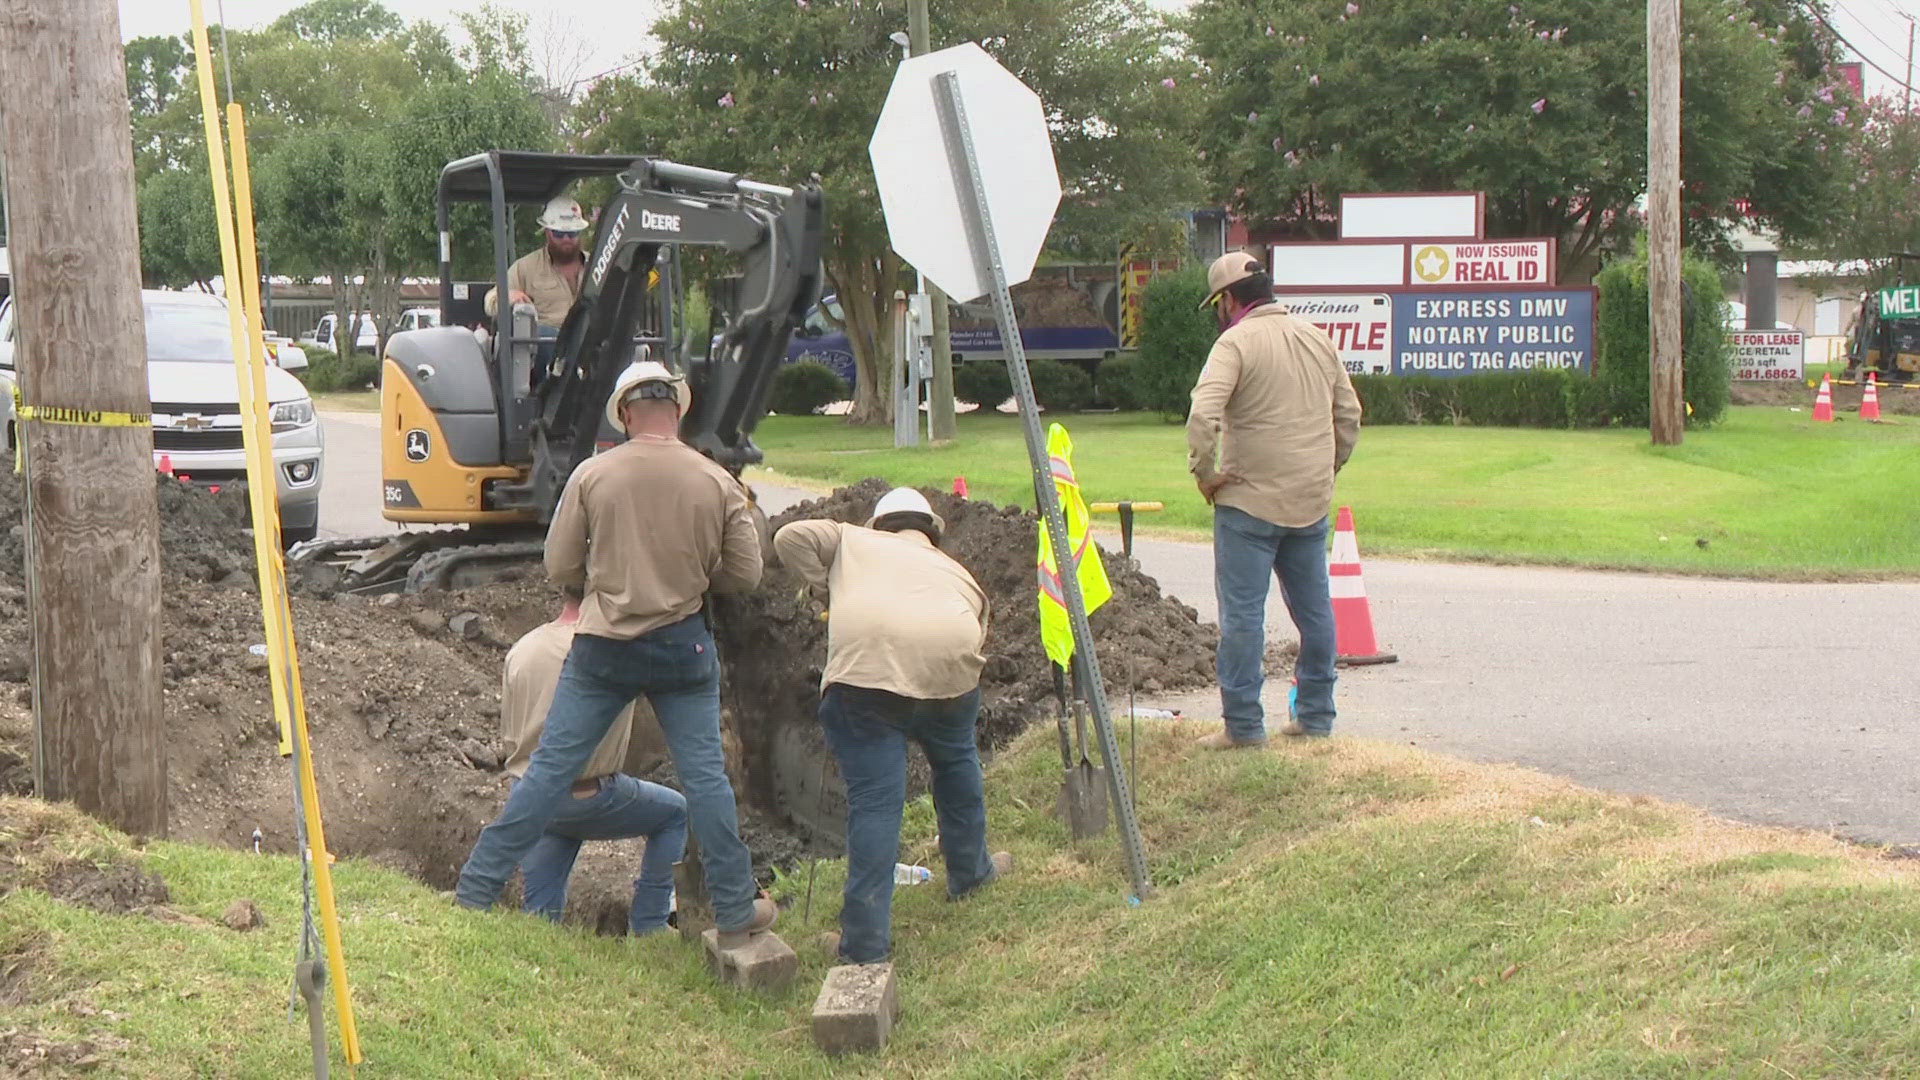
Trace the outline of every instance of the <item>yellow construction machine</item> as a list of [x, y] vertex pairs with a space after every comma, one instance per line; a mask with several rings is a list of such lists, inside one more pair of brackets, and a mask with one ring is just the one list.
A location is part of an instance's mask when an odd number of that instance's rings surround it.
[[[735, 473], [762, 458], [751, 437], [793, 330], [818, 298], [824, 209], [816, 186], [783, 187], [647, 157], [492, 151], [449, 163], [440, 176], [438, 205], [442, 326], [396, 333], [386, 345], [380, 376], [383, 517], [406, 526], [448, 526], [365, 538], [312, 541], [289, 552], [290, 563], [344, 591], [384, 592], [456, 587], [494, 579], [539, 557], [544, 532], [572, 469], [622, 436], [604, 425], [603, 404], [620, 370], [646, 355], [688, 376], [694, 402], [680, 429], [683, 440]], [[546, 352], [530, 305], [498, 304], [489, 333], [447, 323], [453, 310], [476, 299], [454, 280], [450, 214], [462, 202], [491, 206], [494, 278], [495, 296], [507, 297], [514, 207], [540, 205], [581, 182], [611, 177], [616, 191], [600, 212], [577, 299]], [[714, 248], [734, 272], [709, 286], [715, 326], [697, 328], [705, 356], [682, 344], [697, 339], [684, 328], [680, 250], [689, 246]]]

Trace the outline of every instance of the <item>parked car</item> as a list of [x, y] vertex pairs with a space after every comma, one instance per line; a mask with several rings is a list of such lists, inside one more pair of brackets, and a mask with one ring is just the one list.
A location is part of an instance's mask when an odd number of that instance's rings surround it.
[[264, 340], [268, 361], [288, 371], [300, 371], [309, 368], [309, 362], [304, 349], [286, 336], [270, 332], [265, 334]]
[[418, 307], [405, 310], [395, 327], [395, 333], [414, 330], [430, 328], [440, 325], [440, 312], [436, 308]]
[[[336, 313], [330, 312], [321, 317], [313, 332], [300, 338], [300, 343], [330, 350], [336, 349], [336, 324], [339, 318]], [[379, 341], [378, 329], [370, 313], [363, 313], [360, 317], [353, 352], [377, 352]]]
[[[165, 461], [182, 480], [201, 485], [245, 489], [246, 465], [236, 377], [225, 300], [211, 294], [146, 290], [141, 293], [145, 317], [148, 377], [156, 468]], [[284, 543], [291, 545], [317, 536], [324, 442], [312, 401], [300, 381], [277, 365], [265, 369], [270, 415], [273, 462]], [[5, 449], [11, 454], [17, 438], [12, 399], [15, 377], [15, 313], [11, 300], [0, 303], [0, 417], [4, 418]]]

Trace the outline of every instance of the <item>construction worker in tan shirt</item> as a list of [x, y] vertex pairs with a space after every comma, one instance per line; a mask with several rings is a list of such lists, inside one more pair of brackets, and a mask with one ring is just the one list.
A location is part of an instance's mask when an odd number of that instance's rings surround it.
[[890, 910], [906, 789], [906, 750], [909, 740], [921, 746], [932, 772], [931, 786], [950, 898], [966, 896], [1011, 867], [1010, 855], [988, 853], [982, 779], [975, 733], [989, 612], [986, 596], [965, 568], [937, 548], [944, 525], [920, 492], [900, 487], [881, 497], [865, 526], [829, 521], [797, 521], [784, 526], [773, 537], [776, 556], [812, 586], [828, 593], [828, 653], [818, 717], [846, 785], [848, 871], [838, 936], [829, 935], [830, 946], [845, 964], [879, 963], [890, 955]]
[[[520, 865], [523, 878], [523, 909], [559, 922], [564, 910], [570, 874], [583, 841], [644, 838], [645, 848], [629, 911], [629, 932], [636, 937], [666, 928], [673, 904], [674, 865], [684, 856], [687, 818], [685, 797], [670, 788], [623, 773], [638, 709], [650, 726], [653, 720], [650, 707], [634, 702], [618, 715], [573, 784], [569, 795]], [[579, 621], [579, 599], [569, 595], [556, 619], [528, 631], [508, 652], [504, 666], [501, 706], [502, 734], [508, 752], [504, 772], [516, 780], [523, 776], [541, 735]]]
[[643, 694], [651, 703], [686, 797], [690, 830], [697, 843], [722, 948], [738, 948], [771, 927], [778, 912], [770, 900], [758, 898], [748, 850], [738, 835], [736, 799], [725, 772], [720, 727], [718, 659], [702, 606], [705, 593], [744, 591], [756, 586], [762, 573], [761, 543], [748, 495], [737, 479], [678, 439], [678, 424], [692, 400], [686, 381], [655, 361], [641, 361], [622, 372], [606, 405], [607, 418], [627, 433], [628, 441], [582, 463], [569, 478], [548, 533], [545, 564], [554, 583], [584, 592], [579, 623], [537, 748], [498, 818], [483, 831], [462, 871], [455, 899], [469, 908], [490, 908], [512, 870], [536, 843], [620, 711]]
[[[510, 264], [506, 281], [510, 305], [530, 304], [535, 308], [538, 340], [532, 383], [538, 387], [554, 359], [559, 331], [578, 296], [587, 261], [584, 232], [589, 225], [577, 200], [563, 194], [550, 199], [537, 221], [542, 230], [543, 244]], [[482, 305], [489, 318], [495, 315], [498, 301], [497, 290], [489, 290]]]
[[1208, 269], [1209, 298], [1221, 330], [1195, 386], [1187, 425], [1188, 463], [1202, 496], [1214, 506], [1214, 561], [1221, 636], [1216, 655], [1224, 728], [1201, 739], [1203, 745], [1217, 749], [1260, 746], [1267, 740], [1262, 703], [1265, 608], [1270, 578], [1279, 577], [1282, 597], [1299, 634], [1297, 712], [1280, 731], [1287, 736], [1328, 736], [1334, 721], [1335, 633], [1329, 588], [1326, 540], [1335, 473], [1347, 462], [1358, 438], [1362, 408], [1328, 335], [1276, 303], [1270, 276], [1257, 258], [1231, 251]]

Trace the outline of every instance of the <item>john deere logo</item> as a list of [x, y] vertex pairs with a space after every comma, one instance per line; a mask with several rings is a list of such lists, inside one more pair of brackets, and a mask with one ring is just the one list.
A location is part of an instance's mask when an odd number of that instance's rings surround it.
[[428, 432], [422, 429], [412, 429], [407, 432], [405, 438], [405, 455], [408, 461], [417, 463], [427, 461], [431, 453], [431, 441]]
[[1451, 268], [1451, 258], [1444, 249], [1436, 245], [1428, 245], [1417, 252], [1413, 263], [1415, 275], [1422, 281], [1428, 283], [1439, 283], [1445, 281]]

